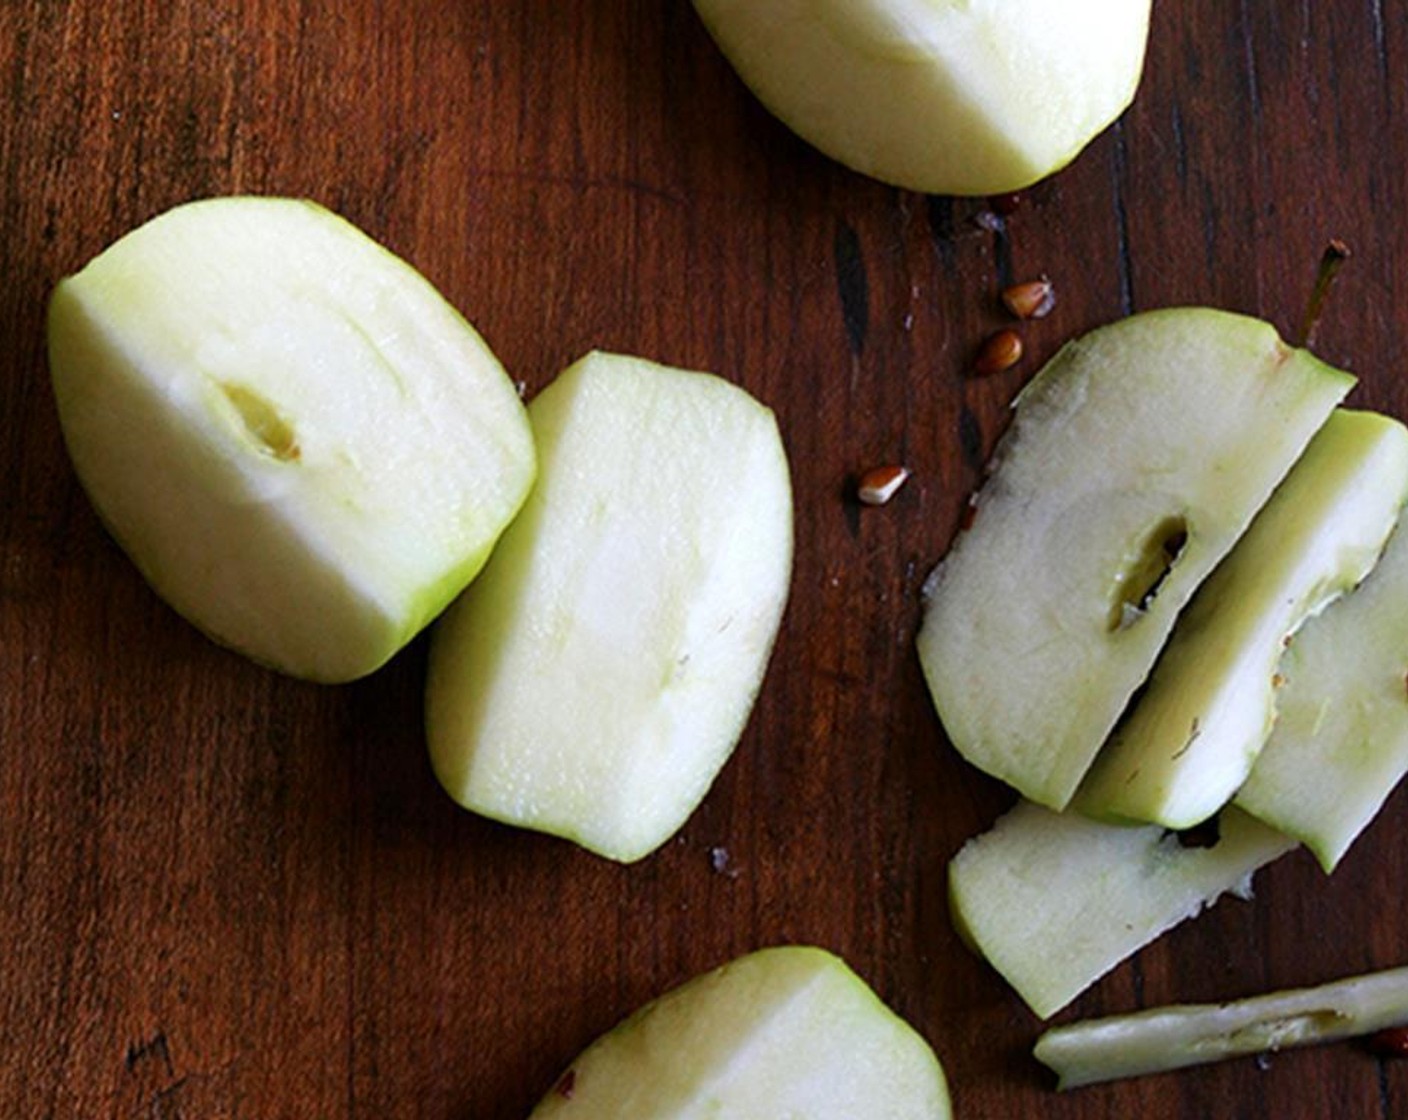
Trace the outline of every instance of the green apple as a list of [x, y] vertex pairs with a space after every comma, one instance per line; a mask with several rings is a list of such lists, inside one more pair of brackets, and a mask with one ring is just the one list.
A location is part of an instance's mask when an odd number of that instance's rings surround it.
[[1398, 968], [1306, 989], [1281, 992], [1220, 1004], [1173, 1006], [1072, 1024], [1045, 1032], [1035, 1046], [1035, 1056], [1058, 1074], [1060, 1089], [1175, 1069], [1242, 1056], [1349, 1038], [1408, 1023], [1408, 968]]
[[532, 1113], [532, 1120], [866, 1120], [949, 1120], [951, 1109], [943, 1071], [928, 1044], [892, 1011], [838, 958], [820, 949], [790, 946], [757, 951], [691, 981], [646, 1006], [582, 1053]]
[[[1276, 669], [1289, 640], [1303, 622], [1360, 582], [1376, 562], [1408, 496], [1408, 429], [1388, 416], [1337, 409], [1239, 541], [1200, 590], [1179, 619], [1143, 693], [1096, 760], [1075, 799], [1076, 808], [1092, 815], [1188, 828], [1214, 814], [1241, 786], [1271, 732], [1276, 713]], [[1404, 707], [1400, 676], [1398, 706]]]
[[740, 737], [761, 681], [787, 596], [792, 556], [792, 512], [788, 465], [773, 414], [742, 390], [717, 377], [662, 367], [639, 359], [596, 353], [567, 369], [529, 405], [540, 457], [539, 483], [482, 577], [438, 625], [432, 645], [427, 702], [428, 741], [434, 769], [448, 792], [465, 807], [496, 819], [570, 838], [598, 853], [624, 862], [641, 858], [672, 836], [703, 797]]
[[897, 186], [937, 194], [983, 195], [1013, 191], [1037, 181], [1068, 163], [1131, 103], [1142, 71], [1150, 14], [1150, 0], [1070, 0], [1057, 6], [1042, 0], [992, 0], [981, 5], [947, 0], [695, 0], [696, 8], [718, 45], [761, 101], [804, 139], [851, 168]]
[[322, 681], [343, 681], [374, 671], [440, 612], [474, 576], [531, 487], [535, 456], [526, 415], [513, 385], [479, 336], [418, 273], [340, 218], [302, 200], [241, 197], [179, 206], [123, 237], [55, 290], [49, 309], [49, 354], [60, 419], [74, 465], [100, 516], [158, 594], [215, 640], [287, 673]]
[[949, 903], [956, 929], [1011, 985], [1040, 1018], [1052, 1016], [1113, 967], [1170, 928], [1202, 910], [1227, 892], [1248, 897], [1253, 871], [1295, 847], [1295, 842], [1233, 808], [1220, 817], [1218, 839], [1212, 847], [1183, 846], [1177, 835], [1157, 826], [1126, 827], [1097, 822], [1073, 812], [1056, 813], [1026, 801], [998, 821], [992, 830], [968, 842], [949, 864]]
[[1243, 532], [1354, 380], [1283, 343], [1270, 326], [1253, 319], [1209, 309], [1174, 309], [1135, 315], [1067, 345], [1019, 395], [1012, 423], [976, 502], [975, 519], [925, 585], [928, 601], [918, 645], [926, 678], [950, 740], [970, 761], [1047, 807], [1063, 808], [1156, 659], [1183, 605]]
[[1408, 534], [1399, 525], [1377, 566], [1358, 589], [1306, 624], [1280, 661], [1279, 672], [1284, 681], [1277, 697], [1277, 719], [1270, 738], [1235, 800], [1242, 808], [1307, 845], [1327, 872], [1333, 869], [1408, 769]]

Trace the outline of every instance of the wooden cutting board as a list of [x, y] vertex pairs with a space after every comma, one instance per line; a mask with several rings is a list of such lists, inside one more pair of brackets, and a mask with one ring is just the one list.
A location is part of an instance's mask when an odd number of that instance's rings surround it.
[[[684, 0], [468, 1], [7, 0], [0, 11], [0, 841], [0, 1116], [19, 1118], [523, 1118], [577, 1050], [656, 993], [748, 949], [793, 940], [837, 950], [932, 1042], [950, 1074], [959, 1117], [1372, 1119], [1408, 1116], [1408, 1069], [1342, 1046], [1058, 1096], [1028, 1053], [1041, 1025], [951, 931], [943, 892], [946, 860], [1012, 800], [950, 750], [925, 692], [913, 649], [922, 580], [949, 543], [1018, 387], [1066, 337], [1134, 310], [1189, 302], [1254, 313], [1295, 331], [1325, 239], [1340, 236], [1354, 251], [1317, 338], [1321, 355], [1362, 375], [1354, 402], [1408, 417], [1408, 8], [1396, 1], [1158, 0], [1144, 85], [1133, 109], [1074, 164], [995, 220], [988, 203], [899, 192], [834, 166], [770, 119], [732, 74]], [[489, 824], [454, 807], [430, 774], [420, 726], [424, 641], [368, 680], [334, 690], [281, 679], [211, 645], [154, 598], [99, 525], [67, 463], [47, 382], [42, 317], [51, 285], [132, 226], [183, 200], [233, 191], [307, 195], [335, 208], [424, 271], [470, 317], [530, 393], [588, 348], [610, 348], [725, 374], [777, 409], [794, 470], [798, 547], [792, 600], [757, 710], [734, 758], [680, 836], [642, 864], [618, 868], [561, 842]], [[1408, 803], [1400, 793], [1330, 880], [1299, 852], [1260, 875], [1255, 903], [1225, 902], [1117, 970], [1062, 1018], [1302, 984], [1408, 961]], [[1006, 321], [995, 300], [1003, 284], [1044, 274], [1058, 286], [1055, 313], [1023, 329], [1029, 357], [1013, 371], [978, 380], [967, 372], [978, 343]], [[850, 497], [855, 472], [890, 461], [914, 476], [888, 507], [862, 510]]]

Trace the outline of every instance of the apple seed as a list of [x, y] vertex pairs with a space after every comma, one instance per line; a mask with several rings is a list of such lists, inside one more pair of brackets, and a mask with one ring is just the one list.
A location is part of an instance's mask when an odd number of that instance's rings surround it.
[[1043, 277], [1037, 280], [1015, 284], [1005, 289], [1001, 294], [1002, 303], [1014, 317], [1024, 320], [1039, 319], [1046, 317], [1055, 306], [1055, 295], [1054, 286], [1048, 278]]
[[1005, 371], [1016, 365], [1023, 355], [1023, 344], [1021, 338], [1014, 330], [1004, 329], [990, 336], [980, 348], [974, 361], [973, 372], [983, 377]]
[[885, 465], [868, 470], [860, 477], [857, 487], [857, 497], [861, 503], [872, 506], [880, 506], [888, 503], [910, 476], [910, 472], [906, 467], [898, 465]]

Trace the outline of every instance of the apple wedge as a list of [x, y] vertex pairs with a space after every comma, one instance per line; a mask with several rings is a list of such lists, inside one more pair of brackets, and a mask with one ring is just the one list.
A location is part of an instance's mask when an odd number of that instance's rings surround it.
[[419, 274], [340, 218], [308, 202], [266, 198], [227, 198], [182, 205], [130, 233], [56, 288], [49, 309], [49, 355], [60, 420], [74, 466], [98, 513], [158, 594], [214, 639], [284, 672], [321, 681], [345, 681], [378, 668], [445, 607], [474, 576], [532, 485], [535, 459], [527, 418], [513, 385], [480, 337]]
[[1408, 496], [1408, 429], [1391, 417], [1337, 409], [1240, 540], [1202, 587], [1179, 619], [1144, 692], [1103, 749], [1075, 798], [1077, 809], [1098, 817], [1158, 823], [1174, 829], [1188, 828], [1214, 814], [1243, 784], [1271, 731], [1276, 712], [1276, 670], [1287, 644], [1303, 622], [1360, 582], [1374, 566]]
[[693, 980], [646, 1006], [582, 1053], [532, 1113], [532, 1120], [673, 1120], [806, 1118], [810, 1120], [947, 1120], [952, 1115], [943, 1071], [928, 1044], [893, 1012], [839, 959], [820, 949], [791, 946], [760, 950]]
[[1232, 1058], [1345, 1039], [1408, 1023], [1408, 968], [1398, 968], [1306, 989], [1286, 991], [1221, 1004], [1173, 1006], [1057, 1027], [1040, 1036], [1034, 1056], [1058, 1074], [1060, 1090], [1101, 1082], [1182, 1068]]
[[1327, 872], [1332, 871], [1361, 831], [1372, 819], [1408, 769], [1408, 533], [1400, 523], [1378, 564], [1360, 587], [1307, 624], [1283, 656], [1278, 671], [1285, 681], [1277, 696], [1277, 718], [1272, 734], [1235, 801], [1240, 807], [1305, 844]]
[[541, 461], [539, 483], [482, 577], [436, 627], [427, 692], [427, 732], [433, 766], [445, 788], [462, 806], [499, 820], [568, 837], [598, 853], [624, 862], [642, 858], [677, 830], [704, 795], [741, 734], [763, 675], [787, 595], [792, 557], [792, 514], [788, 466], [773, 414], [740, 389], [714, 376], [669, 369], [642, 360], [597, 353], [564, 371], [529, 407]]
[[930, 577], [918, 649], [926, 678], [949, 738], [968, 760], [1050, 808], [1064, 807], [1159, 653], [1181, 608], [1242, 533], [1352, 383], [1353, 378], [1283, 344], [1268, 324], [1209, 309], [1174, 309], [1133, 316], [1068, 344], [1024, 390], [975, 507], [975, 520]]
[[949, 864], [949, 904], [956, 929], [1012, 986], [1038, 1016], [1049, 1018], [1112, 968], [1165, 931], [1214, 903], [1225, 892], [1247, 897], [1255, 870], [1295, 847], [1295, 842], [1233, 808], [1221, 816], [1218, 840], [1210, 847], [1184, 847], [1177, 835], [1157, 826], [1124, 827], [1096, 822], [1072, 812], [1056, 813], [1026, 801], [999, 820], [992, 830], [968, 842]]
[[1132, 101], [1142, 71], [1150, 13], [1150, 0], [1070, 0], [1057, 6], [1037, 0], [993, 0], [982, 5], [929, 0], [695, 0], [696, 8], [719, 46], [764, 105], [806, 140], [847, 166], [892, 184], [929, 193], [979, 195], [1013, 191], [1037, 181], [1069, 162]]

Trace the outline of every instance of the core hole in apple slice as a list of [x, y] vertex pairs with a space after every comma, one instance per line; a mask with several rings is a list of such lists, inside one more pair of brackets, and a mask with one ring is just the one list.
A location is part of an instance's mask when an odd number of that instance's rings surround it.
[[300, 460], [301, 454], [295, 429], [273, 404], [260, 394], [246, 386], [234, 383], [220, 383], [219, 388], [236, 412], [247, 434], [263, 452], [280, 461], [288, 462]]
[[1128, 628], [1144, 616], [1187, 544], [1189, 535], [1187, 520], [1182, 514], [1163, 518], [1142, 540], [1138, 548], [1124, 558], [1114, 582], [1114, 591], [1108, 621], [1108, 630], [1112, 633]]

